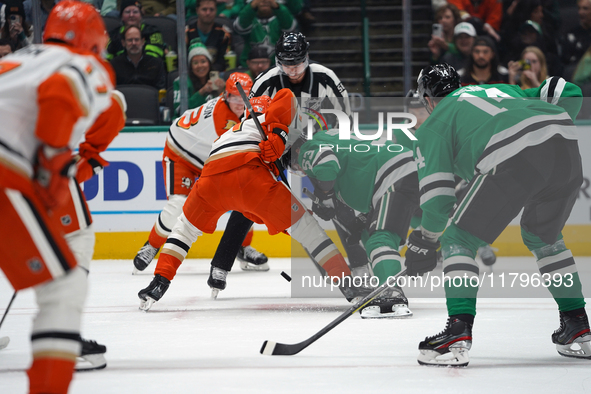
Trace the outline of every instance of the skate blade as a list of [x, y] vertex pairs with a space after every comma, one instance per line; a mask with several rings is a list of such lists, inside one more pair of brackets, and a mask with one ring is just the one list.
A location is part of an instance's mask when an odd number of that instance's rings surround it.
[[147, 295], [146, 300], [141, 300], [140, 298], [140, 304], [139, 309], [145, 312], [147, 312], [156, 301], [150, 297], [148, 296]]
[[242, 270], [247, 271], [269, 271], [270, 267], [269, 267], [268, 263], [265, 263], [258, 265], [247, 262], [240, 261], [240, 266]]
[[77, 362], [75, 368], [77, 372], [91, 371], [105, 368], [107, 364], [104, 354], [93, 354], [87, 355], [77, 357]]
[[591, 360], [591, 335], [587, 335], [585, 336], [576, 338], [573, 343], [566, 345], [556, 345], [557, 350], [560, 355], [566, 357], [583, 359], [587, 359]]
[[216, 298], [217, 300], [217, 297], [220, 291], [220, 289], [215, 288], [211, 288], [211, 298], [215, 300]]
[[450, 352], [442, 354], [433, 350], [421, 350], [417, 360], [420, 365], [443, 367], [466, 367], [469, 363], [469, 359], [468, 348], [464, 347], [459, 348], [450, 348]]
[[365, 308], [361, 310], [360, 314], [362, 319], [403, 319], [413, 317], [413, 313], [407, 306], [401, 305], [399, 306], [394, 306], [392, 312], [384, 313], [380, 313], [380, 306], [370, 306]]
[[0, 338], [0, 350], [1, 350], [7, 347], [10, 341], [10, 338], [7, 336]]
[[140, 273], [142, 271], [140, 271], [135, 267], [134, 266], [132, 273], [132, 275], [136, 275]]

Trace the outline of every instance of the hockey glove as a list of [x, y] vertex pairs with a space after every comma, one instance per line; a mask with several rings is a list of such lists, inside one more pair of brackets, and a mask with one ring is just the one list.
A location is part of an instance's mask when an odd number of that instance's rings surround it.
[[103, 168], [107, 166], [109, 162], [103, 159], [100, 155], [97, 154], [92, 157], [88, 158], [81, 158], [76, 164], [77, 169], [76, 174], [76, 181], [79, 183], [85, 182], [103, 170]]
[[67, 148], [56, 149], [48, 146], [41, 146], [37, 152], [34, 179], [34, 188], [44, 204], [49, 209], [53, 209], [58, 207], [66, 200], [69, 193], [68, 181], [74, 175], [76, 170], [75, 161], [71, 154], [71, 150]]
[[288, 137], [288, 128], [281, 124], [273, 123], [268, 126], [270, 131], [267, 136], [268, 140], [259, 142], [259, 146], [261, 150], [261, 156], [265, 163], [272, 163], [281, 157], [285, 149], [285, 145]]
[[315, 214], [323, 220], [328, 221], [334, 218], [336, 213], [335, 205], [334, 200], [334, 193], [333, 189], [328, 192], [322, 192], [319, 188], [315, 188], [314, 193], [315, 196], [318, 197], [319, 202], [312, 205], [312, 209]]
[[437, 250], [440, 246], [440, 241], [433, 242], [423, 238], [420, 228], [411, 233], [408, 239], [408, 248], [406, 252], [406, 259], [405, 264], [407, 268], [407, 276], [419, 276], [434, 269], [437, 264]]

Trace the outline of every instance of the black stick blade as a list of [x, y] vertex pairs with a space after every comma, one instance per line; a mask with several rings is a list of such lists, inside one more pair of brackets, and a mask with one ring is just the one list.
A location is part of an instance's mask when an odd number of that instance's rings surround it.
[[278, 343], [271, 341], [265, 341], [261, 348], [260, 353], [264, 355], [294, 355], [298, 353], [305, 348], [309, 344], [304, 343], [292, 344], [286, 344]]

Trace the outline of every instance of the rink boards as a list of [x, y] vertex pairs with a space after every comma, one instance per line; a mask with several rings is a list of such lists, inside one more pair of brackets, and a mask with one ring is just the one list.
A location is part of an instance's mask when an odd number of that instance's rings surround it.
[[[149, 128], [141, 128], [142, 132], [122, 132], [103, 155], [111, 164], [101, 172], [83, 185], [92, 214], [97, 238], [94, 259], [131, 259], [147, 239], [149, 231], [166, 201], [161, 162], [167, 132], [153, 132], [163, 127]], [[591, 126], [578, 126], [581, 153], [584, 169], [584, 182], [572, 213], [563, 232], [565, 240], [575, 255], [591, 255]], [[293, 245], [289, 237], [282, 234], [271, 237], [263, 225], [256, 225], [253, 246], [272, 257], [302, 257], [306, 254], [299, 245]], [[522, 244], [517, 217], [494, 244], [500, 256], [530, 256], [529, 252]], [[228, 214], [222, 217], [214, 234], [200, 237], [189, 253], [188, 258], [212, 258], [226, 223]], [[301, 194], [302, 180], [297, 177], [290, 177], [291, 188]], [[321, 221], [331, 238], [340, 243], [331, 223]], [[307, 197], [299, 195], [306, 205], [311, 202]]]

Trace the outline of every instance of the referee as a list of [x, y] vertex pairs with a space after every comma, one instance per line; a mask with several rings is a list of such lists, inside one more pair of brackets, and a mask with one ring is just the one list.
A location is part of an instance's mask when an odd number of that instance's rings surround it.
[[300, 101], [300, 106], [304, 112], [308, 109], [318, 110], [322, 108], [330, 108], [341, 110], [350, 116], [350, 104], [347, 91], [334, 72], [330, 69], [318, 63], [310, 63], [308, 54], [309, 44], [301, 33], [284, 33], [277, 43], [275, 48], [276, 60], [276, 66], [271, 68], [257, 77], [250, 93], [250, 98], [263, 95], [267, 95], [272, 98], [281, 88], [289, 88]]

